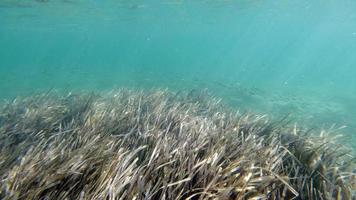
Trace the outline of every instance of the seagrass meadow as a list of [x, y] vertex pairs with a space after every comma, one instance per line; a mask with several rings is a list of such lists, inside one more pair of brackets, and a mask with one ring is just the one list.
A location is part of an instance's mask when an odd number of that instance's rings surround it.
[[0, 200], [356, 200], [356, 11], [356, 0], [0, 0]]
[[286, 119], [270, 121], [268, 116], [238, 112], [225, 105], [205, 91], [173, 92], [166, 90], [148, 90], [122, 89], [110, 92], [96, 93], [66, 93], [52, 92], [23, 97], [19, 97], [1, 104], [0, 115], [0, 199], [8, 200], [49, 199], [69, 199], [73, 200], [96, 199], [227, 199], [355, 199], [356, 178], [355, 173], [355, 158], [351, 151], [337, 142], [337, 129], [318, 132], [297, 126]]

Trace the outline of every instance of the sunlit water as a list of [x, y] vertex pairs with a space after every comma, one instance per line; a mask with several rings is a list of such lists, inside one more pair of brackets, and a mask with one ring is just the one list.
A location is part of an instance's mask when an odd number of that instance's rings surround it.
[[52, 88], [65, 91], [90, 90], [100, 91], [123, 87], [150, 88], [167, 88], [173, 90], [207, 89], [232, 107], [259, 113], [265, 113], [276, 118], [288, 114], [295, 121], [304, 126], [327, 128], [334, 124], [338, 126], [349, 126], [343, 131], [351, 143], [355, 147], [356, 118], [356, 1], [352, 0], [295, 1], [249, 0], [238, 1], [220, 0], [191, 1], [165, 0], [149, 1], [61, 0], [1, 0], [0, 6], [0, 98], [11, 98], [46, 91]]

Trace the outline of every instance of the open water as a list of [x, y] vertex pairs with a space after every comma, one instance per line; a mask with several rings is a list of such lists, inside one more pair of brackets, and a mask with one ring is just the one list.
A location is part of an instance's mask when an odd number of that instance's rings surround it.
[[287, 114], [298, 124], [322, 129], [332, 126], [347, 126], [343, 131], [351, 147], [356, 145], [356, 0], [286, 0], [282, 1], [268, 0], [62, 0], [0, 0], [0, 99], [7, 99], [47, 91], [51, 89], [66, 91], [104, 91], [123, 87], [147, 89], [152, 88], [167, 88], [172, 91], [207, 90], [234, 108], [255, 113], [265, 113], [275, 119]]

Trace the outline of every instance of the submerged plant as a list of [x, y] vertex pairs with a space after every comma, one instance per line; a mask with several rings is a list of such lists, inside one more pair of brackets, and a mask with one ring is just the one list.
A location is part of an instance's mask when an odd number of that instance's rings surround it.
[[234, 113], [213, 98], [203, 93], [171, 93], [167, 91], [147, 91], [122, 90], [102, 95], [86, 94], [71, 94], [64, 96], [53, 94], [46, 94], [20, 99], [4, 104], [0, 110], [0, 199], [203, 199], [350, 199], [355, 197], [355, 160], [343, 146], [337, 144], [323, 132], [320, 136], [288, 126], [284, 121], [272, 123], [264, 116]]

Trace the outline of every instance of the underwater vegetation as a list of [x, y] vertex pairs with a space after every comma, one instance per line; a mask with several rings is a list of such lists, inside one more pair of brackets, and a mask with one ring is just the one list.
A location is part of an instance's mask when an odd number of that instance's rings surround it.
[[35, 95], [31, 97], [19, 98], [3, 104], [0, 110], [0, 199], [351, 199], [355, 198], [355, 160], [348, 150], [334, 140], [335, 133], [324, 131], [319, 134], [291, 125], [284, 120], [272, 122], [264, 115], [242, 114], [233, 111], [205, 92], [175, 93], [164, 90], [143, 91], [124, 89], [104, 94], [93, 94], [83, 93], [63, 95], [55, 93]]

